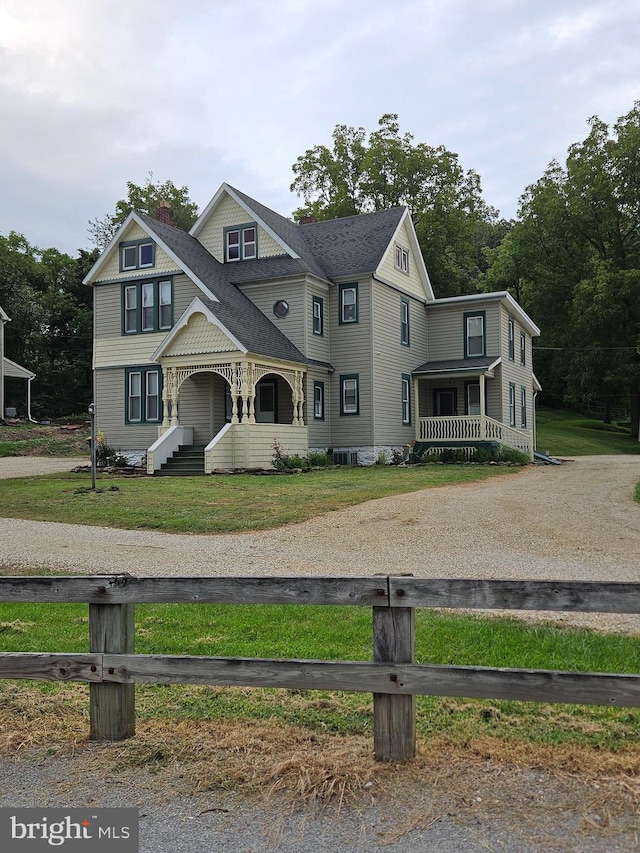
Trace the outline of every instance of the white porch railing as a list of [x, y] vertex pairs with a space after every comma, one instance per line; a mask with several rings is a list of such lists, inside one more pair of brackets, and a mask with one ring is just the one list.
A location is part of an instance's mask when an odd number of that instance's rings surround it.
[[454, 442], [464, 442], [495, 441], [526, 453], [529, 457], [533, 459], [533, 441], [531, 432], [518, 430], [486, 416], [475, 415], [463, 416], [419, 418], [417, 425], [417, 441]]

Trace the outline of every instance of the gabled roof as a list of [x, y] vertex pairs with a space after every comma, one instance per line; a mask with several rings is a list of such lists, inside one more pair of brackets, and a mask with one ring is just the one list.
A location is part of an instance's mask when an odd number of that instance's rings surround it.
[[389, 245], [406, 210], [403, 206], [386, 210], [292, 227], [298, 228], [308, 248], [319, 261], [328, 278], [332, 279], [373, 272], [377, 269]]
[[532, 336], [539, 336], [541, 333], [539, 328], [522, 308], [516, 300], [506, 291], [499, 291], [501, 292], [479, 293], [455, 297], [440, 298], [429, 304], [431, 307], [435, 307], [468, 303], [488, 301], [498, 301], [503, 302], [506, 308], [519, 319], [521, 323]]
[[11, 320], [8, 316], [4, 311], [0, 305], [0, 320], [4, 321], [6, 322]]
[[36, 374], [9, 359], [5, 357], [3, 359], [3, 372], [5, 377], [21, 378], [26, 379], [35, 379]]

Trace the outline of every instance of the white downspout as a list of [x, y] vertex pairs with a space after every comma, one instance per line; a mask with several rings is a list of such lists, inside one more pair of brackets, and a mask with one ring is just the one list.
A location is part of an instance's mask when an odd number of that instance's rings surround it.
[[27, 417], [30, 422], [35, 423], [37, 422], [32, 418], [31, 413], [31, 383], [34, 377], [27, 379], [28, 384], [27, 387]]

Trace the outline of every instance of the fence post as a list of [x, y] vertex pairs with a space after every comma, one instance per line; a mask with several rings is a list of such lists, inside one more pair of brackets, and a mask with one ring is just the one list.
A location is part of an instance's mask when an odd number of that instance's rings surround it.
[[[120, 740], [133, 736], [135, 732], [135, 684], [108, 683], [90, 683], [90, 739], [95, 740]], [[135, 606], [131, 604], [89, 604], [89, 615], [90, 652], [102, 654], [134, 654], [135, 615]]]
[[[391, 761], [405, 762], [414, 758], [416, 753], [415, 696], [410, 694], [374, 693], [374, 746], [375, 758], [380, 761]], [[373, 607], [373, 654], [375, 662], [386, 663], [413, 663], [415, 659], [415, 636], [414, 609], [402, 607]]]

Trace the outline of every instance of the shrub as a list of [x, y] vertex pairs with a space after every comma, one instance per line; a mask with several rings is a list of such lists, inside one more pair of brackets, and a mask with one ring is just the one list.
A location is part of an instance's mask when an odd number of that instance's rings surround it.
[[333, 455], [327, 452], [311, 452], [308, 457], [308, 464], [312, 467], [329, 467], [334, 465]]
[[375, 464], [381, 466], [387, 465], [388, 460], [386, 450], [382, 449], [378, 452]]
[[272, 464], [275, 469], [281, 471], [290, 471], [296, 469], [305, 468], [309, 467], [309, 460], [298, 455], [286, 455], [284, 446], [274, 439], [273, 448]]

